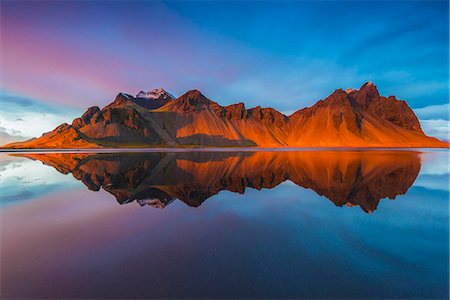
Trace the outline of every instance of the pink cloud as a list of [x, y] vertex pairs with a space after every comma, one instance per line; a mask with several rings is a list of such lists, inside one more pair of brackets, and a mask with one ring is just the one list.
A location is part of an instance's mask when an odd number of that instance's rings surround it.
[[[77, 34], [64, 20], [58, 20], [61, 24], [61, 28], [55, 27], [56, 22], [51, 22], [27, 11], [31, 15], [24, 22], [7, 14], [2, 21], [1, 44], [3, 77], [1, 81], [2, 89], [54, 103], [78, 107], [96, 104], [106, 104], [120, 91], [134, 93], [140, 90], [162, 86], [177, 94], [191, 88], [205, 89], [217, 82], [226, 84], [235, 80], [239, 71], [228, 63], [232, 59], [237, 59], [225, 48], [220, 46], [220, 40], [212, 38], [194, 30], [180, 18], [159, 5], [160, 12], [167, 20], [132, 22], [118, 20], [112, 23], [106, 19], [104, 26], [108, 25], [112, 28], [91, 33], [85, 28], [81, 28]], [[110, 33], [110, 38], [101, 36]], [[159, 26], [165, 26], [162, 32]]]

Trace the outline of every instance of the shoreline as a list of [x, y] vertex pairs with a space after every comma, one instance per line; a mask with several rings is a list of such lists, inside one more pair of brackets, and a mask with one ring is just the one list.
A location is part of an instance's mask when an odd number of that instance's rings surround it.
[[158, 152], [292, 152], [315, 151], [387, 151], [403, 151], [408, 150], [412, 151], [435, 150], [449, 150], [449, 147], [228, 147], [199, 147], [197, 148], [62, 148], [22, 149], [0, 149], [0, 153], [8, 154], [11, 153], [135, 153]]

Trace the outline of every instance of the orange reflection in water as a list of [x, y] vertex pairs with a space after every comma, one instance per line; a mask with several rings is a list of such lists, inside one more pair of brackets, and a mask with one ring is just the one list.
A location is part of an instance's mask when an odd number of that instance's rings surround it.
[[82, 181], [90, 190], [97, 191], [101, 188], [114, 195], [119, 203], [127, 203], [135, 200], [142, 205], [149, 205], [163, 208], [177, 198], [190, 206], [196, 207], [212, 196], [223, 190], [244, 193], [246, 188], [262, 189], [275, 187], [288, 179], [299, 186], [310, 189], [324, 196], [338, 206], [360, 206], [365, 212], [373, 212], [382, 198], [394, 199], [398, 195], [405, 194], [418, 175], [421, 163], [418, 151], [379, 151], [306, 151], [284, 152], [200, 152], [111, 154], [67, 153], [26, 154], [21, 156], [39, 160], [65, 174], [70, 173], [77, 179]]

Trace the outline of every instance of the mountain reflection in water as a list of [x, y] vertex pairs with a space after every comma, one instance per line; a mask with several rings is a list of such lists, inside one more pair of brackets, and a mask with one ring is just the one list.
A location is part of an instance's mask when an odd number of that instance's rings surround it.
[[50, 153], [40, 154], [36, 153], [19, 155], [39, 160], [65, 174], [71, 173], [77, 179], [83, 182], [90, 190], [97, 191], [101, 188], [115, 196], [120, 205], [136, 200], [139, 204], [163, 208], [177, 198], [192, 207], [198, 207], [207, 199], [223, 190], [241, 193], [245, 193], [246, 188], [263, 189], [275, 187], [288, 179], [299, 186], [313, 190], [318, 194], [324, 196], [338, 206], [359, 206], [366, 212], [373, 212], [382, 198], [394, 199], [398, 195], [405, 194], [417, 177], [421, 164], [419, 153], [411, 151], [302, 151], [298, 152], [202, 152], [97, 154], [89, 153]]

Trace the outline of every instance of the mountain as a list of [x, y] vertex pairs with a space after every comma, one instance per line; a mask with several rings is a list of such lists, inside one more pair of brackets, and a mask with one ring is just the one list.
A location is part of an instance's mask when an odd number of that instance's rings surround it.
[[191, 90], [176, 99], [171, 95], [162, 89], [139, 93], [136, 97], [121, 92], [112, 103], [103, 108], [91, 107], [81, 117], [74, 120], [71, 125], [64, 124], [39, 138], [19, 143], [8, 144], [3, 148], [79, 148], [112, 147], [181, 147], [204, 146], [229, 147], [257, 146], [262, 147], [448, 147], [448, 144], [424, 134], [417, 118], [405, 101], [397, 100], [394, 96], [382, 97], [373, 83], [367, 82], [358, 90], [349, 89], [345, 90], [339, 89], [326, 98], [307, 108], [301, 109], [289, 116], [283, 114], [272, 108], [255, 107], [248, 110], [243, 103], [223, 106], [207, 98], [199, 90]]
[[341, 151], [337, 156], [335, 151], [299, 151], [215, 152], [142, 153], [126, 154], [56, 153], [27, 153], [18, 155], [38, 160], [64, 174], [72, 174], [75, 179], [82, 181], [89, 190], [96, 191], [102, 189], [113, 195], [120, 204], [124, 204], [136, 201], [142, 206], [147, 205], [162, 208], [177, 199], [192, 207], [198, 207], [209, 198], [223, 190], [244, 194], [247, 188], [259, 189], [271, 189], [288, 180], [297, 185], [311, 190], [326, 198], [338, 206], [359, 206], [365, 211], [370, 213], [376, 210], [379, 203], [383, 198], [395, 199], [397, 195], [405, 194], [416, 179], [420, 169], [421, 162], [419, 153], [412, 151], [381, 151]]
[[320, 146], [358, 146], [362, 145], [369, 146], [410, 146], [414, 147], [431, 146], [442, 144], [435, 139], [427, 137], [423, 132], [416, 116], [406, 103], [398, 100], [393, 96], [387, 98], [380, 96], [376, 87], [372, 82], [364, 84], [359, 90], [337, 90], [326, 99], [318, 102], [311, 107], [297, 111], [290, 118], [291, 131], [296, 130], [302, 134], [291, 134], [288, 139], [288, 144], [303, 146], [313, 145]]
[[171, 100], [175, 99], [175, 97], [161, 88], [159, 88], [146, 92], [140, 91], [133, 100], [135, 103], [139, 105], [148, 109], [153, 109], [158, 108], [166, 104]]

